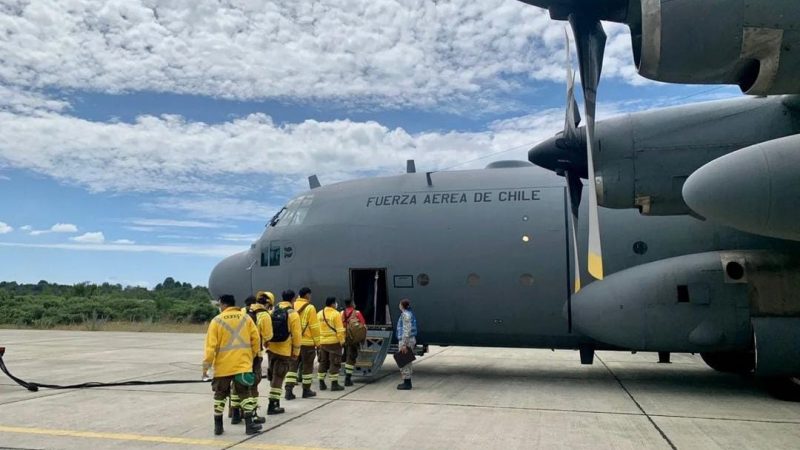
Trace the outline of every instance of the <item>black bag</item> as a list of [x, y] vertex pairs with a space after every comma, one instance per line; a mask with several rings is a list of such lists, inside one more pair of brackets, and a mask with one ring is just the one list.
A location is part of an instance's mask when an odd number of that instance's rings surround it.
[[405, 353], [403, 353], [398, 350], [393, 356], [398, 367], [402, 369], [404, 367], [409, 364], [416, 359], [415, 353], [411, 350]]
[[273, 336], [270, 340], [270, 342], [283, 342], [290, 338], [290, 334], [288, 320], [290, 308], [282, 308], [278, 306], [275, 306], [272, 312], [271, 316], [273, 332]]

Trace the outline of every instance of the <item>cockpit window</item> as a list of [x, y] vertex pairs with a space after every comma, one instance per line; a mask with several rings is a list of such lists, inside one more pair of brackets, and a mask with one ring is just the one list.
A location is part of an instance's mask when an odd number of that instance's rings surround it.
[[270, 226], [281, 227], [293, 225], [299, 225], [303, 223], [310, 207], [313, 202], [313, 194], [309, 194], [295, 198], [292, 200], [274, 216], [270, 222]]

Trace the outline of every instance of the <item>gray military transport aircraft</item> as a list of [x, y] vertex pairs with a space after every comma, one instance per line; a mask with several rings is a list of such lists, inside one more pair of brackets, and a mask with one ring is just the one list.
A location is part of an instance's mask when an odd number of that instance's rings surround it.
[[[570, 21], [576, 39], [587, 123], [582, 129], [573, 94], [572, 69], [568, 69], [567, 113], [564, 131], [529, 151], [529, 160], [564, 177], [549, 174], [525, 161], [495, 162], [482, 170], [416, 173], [411, 162], [405, 175], [365, 179], [321, 186], [315, 176], [310, 179], [311, 189], [291, 201], [269, 222], [263, 235], [246, 251], [222, 260], [212, 272], [208, 286], [213, 294], [231, 293], [242, 299], [256, 290], [306, 286], [324, 295], [353, 298], [369, 320], [372, 336], [388, 332], [398, 299], [412, 297], [422, 327], [419, 342], [429, 344], [579, 349], [582, 363], [591, 363], [594, 349], [657, 351], [663, 359], [671, 352], [697, 352], [715, 370], [763, 376], [774, 395], [800, 400], [800, 236], [795, 225], [800, 217], [800, 98], [795, 95], [735, 99], [624, 115], [595, 124], [595, 103], [606, 38], [600, 20], [618, 21], [631, 26], [635, 61], [641, 74], [660, 81], [740, 85], [747, 94], [800, 94], [796, 45], [800, 43], [800, 7], [792, 0], [523, 0], [549, 10], [552, 18]], [[387, 339], [370, 368], [382, 364]], [[583, 265], [580, 248], [589, 255]]]
[[[574, 219], [587, 214], [588, 206], [564, 179], [524, 161], [496, 162], [481, 170], [416, 173], [411, 163], [405, 175], [364, 179], [322, 186], [312, 176], [311, 189], [289, 202], [268, 224], [261, 238], [248, 250], [225, 259], [213, 271], [208, 284], [213, 294], [232, 293], [240, 300], [256, 290], [308, 286], [320, 294], [354, 298], [374, 330], [391, 323], [398, 300], [412, 297], [422, 328], [419, 342], [428, 344], [579, 349], [583, 363], [591, 363], [594, 349], [699, 353], [713, 369], [770, 376], [771, 389], [784, 397], [792, 397], [800, 371], [797, 345], [800, 304], [793, 300], [800, 285], [800, 243], [750, 234], [691, 216], [680, 198], [680, 183], [705, 161], [756, 142], [797, 133], [800, 123], [795, 96], [726, 100], [625, 115], [598, 123], [597, 134], [602, 156], [598, 167], [614, 167], [619, 172], [598, 191], [602, 202], [625, 209], [599, 209], [605, 269], [611, 275], [578, 291], [580, 280], [589, 278], [583, 270], [575, 272], [578, 248], [587, 248], [587, 224]], [[568, 108], [567, 131], [529, 151], [530, 160], [560, 173], [566, 168], [581, 174], [573, 154], [585, 154], [585, 130], [576, 128], [575, 108]], [[664, 149], [679, 149], [672, 159], [639, 158]]]

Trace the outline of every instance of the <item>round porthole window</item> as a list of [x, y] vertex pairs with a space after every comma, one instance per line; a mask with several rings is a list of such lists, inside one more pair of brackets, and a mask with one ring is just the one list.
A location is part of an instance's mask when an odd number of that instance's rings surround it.
[[480, 282], [480, 277], [479, 275], [474, 273], [470, 273], [467, 278], [467, 282], [468, 286], [473, 287], [478, 286]]
[[423, 273], [417, 276], [417, 281], [418, 285], [422, 286], [426, 286], [429, 284], [430, 280], [428, 275]]
[[532, 275], [527, 273], [521, 275], [519, 280], [521, 285], [526, 286], [532, 286], [534, 281], [534, 279]]
[[643, 255], [648, 251], [648, 247], [646, 243], [642, 241], [636, 241], [633, 245], [633, 252], [639, 255]]

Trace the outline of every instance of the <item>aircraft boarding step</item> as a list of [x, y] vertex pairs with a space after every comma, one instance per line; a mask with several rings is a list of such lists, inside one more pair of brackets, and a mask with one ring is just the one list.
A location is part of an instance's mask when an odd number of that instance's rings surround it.
[[376, 374], [382, 365], [387, 355], [392, 344], [393, 330], [391, 326], [377, 325], [367, 325], [368, 330], [366, 341], [361, 344], [355, 366], [355, 371], [354, 376], [371, 377]]

